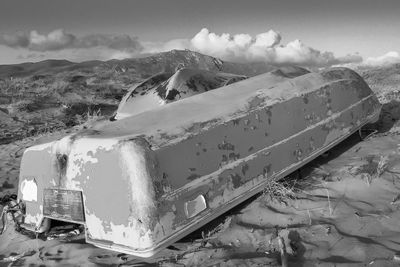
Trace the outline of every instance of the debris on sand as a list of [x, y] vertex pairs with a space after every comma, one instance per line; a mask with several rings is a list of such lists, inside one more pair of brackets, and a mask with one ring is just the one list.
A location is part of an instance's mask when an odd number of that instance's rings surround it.
[[24, 207], [23, 207], [22, 203], [17, 202], [17, 195], [13, 194], [11, 195], [5, 195], [4, 197], [0, 198], [0, 207], [3, 206], [2, 211], [0, 215], [1, 226], [0, 231], [0, 236], [5, 231], [8, 224], [8, 220], [12, 220], [16, 223], [17, 227], [22, 222], [23, 218]]
[[[83, 226], [81, 226], [74, 224], [68, 224], [60, 226], [52, 227], [49, 232], [45, 233], [46, 239], [49, 240], [57, 239], [60, 240], [70, 240], [71, 238], [78, 237], [84, 230], [83, 231]], [[84, 238], [83, 236], [80, 238]]]

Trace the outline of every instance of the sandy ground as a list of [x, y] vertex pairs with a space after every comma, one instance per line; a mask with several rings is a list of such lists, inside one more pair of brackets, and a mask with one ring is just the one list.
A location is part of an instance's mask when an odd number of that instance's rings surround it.
[[[281, 262], [277, 237], [281, 236], [286, 244], [289, 266], [396, 266], [400, 264], [400, 230], [400, 127], [395, 124], [389, 131], [371, 137], [360, 142], [357, 135], [352, 136], [334, 149], [327, 156], [318, 158], [279, 184], [272, 183], [265, 193], [254, 197], [185, 239], [175, 244], [162, 255], [157, 258], [158, 264], [165, 266], [208, 266], [218, 264], [222, 266], [280, 266]], [[45, 241], [17, 233], [11, 224], [0, 238], [0, 266], [44, 265], [49, 266], [76, 265], [74, 266], [123, 265], [132, 266], [139, 262], [131, 256], [107, 251], [85, 244], [82, 236]], [[11, 181], [18, 173], [18, 166], [22, 149], [36, 140], [28, 139], [1, 147], [1, 177], [8, 177]], [[1, 192], [15, 192], [15, 188], [10, 186]]]
[[[400, 143], [399, 102], [386, 105], [381, 117], [379, 127], [381, 132], [361, 141], [355, 134], [330, 151], [328, 155], [321, 156], [286, 179], [278, 183], [271, 182], [263, 194], [259, 194], [172, 246], [156, 259], [156, 265], [165, 266], [281, 266], [281, 259], [278, 242], [280, 236], [285, 244], [289, 266], [400, 266]], [[9, 223], [6, 232], [0, 236], [0, 266], [99, 266], [104, 265], [137, 266], [145, 265], [132, 256], [103, 250], [85, 243], [82, 234], [75, 237], [45, 240], [21, 234], [15, 231], [13, 225]], [[0, 196], [16, 192], [19, 164], [23, 150], [37, 141], [37, 138], [29, 138], [9, 144], [0, 146]]]

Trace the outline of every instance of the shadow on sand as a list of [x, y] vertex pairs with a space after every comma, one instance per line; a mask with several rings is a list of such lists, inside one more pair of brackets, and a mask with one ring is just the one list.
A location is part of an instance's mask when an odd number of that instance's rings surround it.
[[383, 133], [389, 131], [393, 126], [400, 118], [400, 101], [392, 100], [392, 101], [385, 104], [382, 107], [381, 113], [378, 122], [376, 123], [376, 127], [378, 131], [378, 132]]

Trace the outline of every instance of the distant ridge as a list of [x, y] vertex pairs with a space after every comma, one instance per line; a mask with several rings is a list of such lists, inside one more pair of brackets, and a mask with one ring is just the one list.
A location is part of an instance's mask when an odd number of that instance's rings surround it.
[[0, 78], [19, 77], [24, 77], [32, 75], [45, 75], [71, 71], [82, 71], [89, 74], [104, 71], [126, 72], [129, 71], [145, 78], [160, 72], [170, 72], [182, 67], [202, 69], [212, 71], [218, 71], [241, 75], [252, 76], [273, 70], [275, 67], [264, 62], [250, 63], [236, 63], [224, 61], [223, 60], [188, 50], [171, 50], [171, 51], [154, 54], [144, 57], [132, 58], [120, 60], [115, 59], [107, 61], [88, 61], [77, 63], [66, 60], [48, 60], [32, 63], [33, 62], [9, 65], [0, 65]]

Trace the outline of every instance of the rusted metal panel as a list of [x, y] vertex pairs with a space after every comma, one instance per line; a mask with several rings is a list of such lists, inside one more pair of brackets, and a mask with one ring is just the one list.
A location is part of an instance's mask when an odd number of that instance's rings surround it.
[[[281, 79], [279, 83], [271, 83], [271, 76], [262, 75], [206, 93], [198, 95], [122, 120], [96, 126], [90, 130], [66, 137], [61, 140], [27, 149], [24, 154], [21, 166], [20, 185], [27, 179], [35, 179], [37, 186], [37, 201], [27, 201], [27, 223], [39, 226], [43, 217], [43, 190], [47, 188], [58, 188], [81, 191], [83, 196], [87, 242], [102, 247], [143, 257], [148, 257], [258, 192], [269, 179], [278, 179], [308, 162], [345, 138], [365, 124], [376, 119], [379, 114], [380, 106], [375, 96], [359, 75], [349, 69], [339, 68], [316, 73], [312, 73], [291, 79]], [[24, 199], [21, 190], [18, 198]]]
[[43, 214], [44, 216], [58, 220], [64, 220], [66, 221], [84, 223], [85, 221], [84, 216], [82, 195], [80, 191], [73, 190], [55, 189], [44, 189], [43, 196]]

